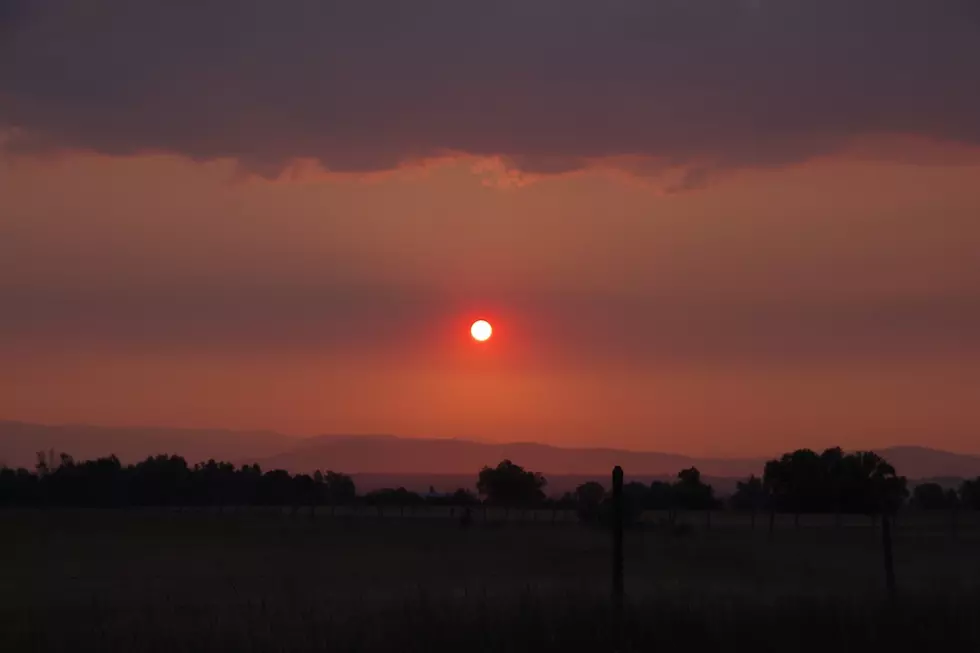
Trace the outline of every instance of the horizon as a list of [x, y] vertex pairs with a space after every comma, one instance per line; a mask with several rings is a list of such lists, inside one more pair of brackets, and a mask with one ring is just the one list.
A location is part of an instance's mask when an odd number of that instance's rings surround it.
[[[719, 460], [752, 460], [769, 459], [778, 452], [761, 452], [737, 456], [728, 456], [708, 453], [704, 454], [688, 453], [663, 449], [643, 449], [600, 445], [554, 443], [530, 440], [488, 440], [464, 436], [436, 436], [365, 432], [361, 433], [319, 432], [306, 434], [285, 432], [274, 429], [241, 429], [217, 427], [183, 426], [173, 426], [149, 424], [105, 424], [86, 422], [43, 423], [0, 416], [0, 424], [17, 424], [50, 428], [81, 428], [110, 429], [115, 431], [138, 430], [166, 430], [186, 432], [222, 432], [232, 434], [265, 434], [279, 436], [297, 443], [321, 438], [352, 439], [365, 438], [408, 440], [419, 441], [456, 441], [489, 446], [531, 445], [569, 450], [593, 450], [659, 454], [684, 458], [715, 458]], [[980, 450], [968, 451], [958, 450], [913, 443], [896, 443], [875, 447], [840, 447], [846, 452], [911, 449], [953, 454], [963, 456], [980, 457]], [[839, 445], [828, 444], [809, 447], [799, 447], [819, 452]]]
[[[604, 479], [613, 466], [620, 466], [633, 478], [672, 478], [682, 469], [693, 467], [716, 481], [720, 490], [731, 491], [735, 481], [762, 475], [766, 463], [806, 447], [796, 446], [753, 456], [697, 456], [664, 451], [567, 446], [535, 442], [483, 442], [461, 438], [416, 438], [387, 434], [321, 434], [310, 436], [293, 436], [270, 431], [239, 431], [223, 429], [180, 429], [160, 427], [110, 427], [91, 425], [45, 425], [0, 420], [0, 466], [29, 468], [36, 463], [38, 452], [66, 453], [79, 462], [112, 456], [129, 465], [160, 454], [179, 456], [190, 464], [224, 460], [237, 467], [259, 463], [265, 470], [280, 469], [296, 474], [311, 474], [317, 469], [328, 469], [366, 478], [374, 489], [396, 485], [410, 485], [413, 489], [460, 478], [501, 460], [511, 460], [556, 479], [564, 490], [574, 481]], [[856, 449], [833, 444], [813, 449], [817, 454], [839, 447], [846, 455], [870, 450], [894, 465], [899, 474], [912, 480], [965, 479], [980, 476], [980, 455], [919, 445]]]

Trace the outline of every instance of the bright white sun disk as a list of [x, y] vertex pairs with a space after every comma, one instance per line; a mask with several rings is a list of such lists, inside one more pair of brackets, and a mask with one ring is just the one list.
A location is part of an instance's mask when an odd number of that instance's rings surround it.
[[491, 325], [486, 320], [478, 320], [472, 324], [470, 331], [473, 338], [478, 341], [485, 341], [490, 338], [492, 331]]

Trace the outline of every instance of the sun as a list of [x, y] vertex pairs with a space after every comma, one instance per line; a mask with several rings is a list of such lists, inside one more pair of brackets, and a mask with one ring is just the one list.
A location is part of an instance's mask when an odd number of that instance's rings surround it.
[[471, 325], [470, 332], [474, 339], [481, 342], [488, 340], [491, 336], [493, 330], [490, 324], [485, 320], [478, 320]]

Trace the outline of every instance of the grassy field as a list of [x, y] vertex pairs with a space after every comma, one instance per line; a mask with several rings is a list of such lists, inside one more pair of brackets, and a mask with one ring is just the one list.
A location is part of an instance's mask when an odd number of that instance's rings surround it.
[[[590, 642], [601, 651], [615, 640], [609, 610], [610, 539], [607, 533], [566, 520], [524, 515], [524, 521], [477, 523], [467, 530], [435, 514], [376, 517], [376, 512], [311, 519], [305, 514], [141, 511], [1, 511], [0, 650], [352, 650], [555, 650]], [[653, 527], [627, 533], [625, 544], [627, 605], [621, 647], [638, 650], [669, 643], [738, 641], [765, 650], [804, 650], [894, 641], [980, 643], [975, 617], [980, 611], [980, 529], [962, 520], [955, 534], [944, 516], [901, 518], [895, 536], [895, 563], [899, 589], [899, 605], [885, 605], [880, 535], [867, 519], [848, 521], [838, 529], [831, 519], [804, 519], [799, 531], [784, 517], [770, 540], [763, 517], [754, 532], [745, 521], [715, 515], [710, 530], [697, 514], [692, 532], [678, 536]]]

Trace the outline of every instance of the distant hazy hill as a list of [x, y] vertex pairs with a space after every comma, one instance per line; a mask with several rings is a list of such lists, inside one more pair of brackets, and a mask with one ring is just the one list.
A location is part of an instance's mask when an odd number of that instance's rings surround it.
[[510, 459], [527, 468], [547, 474], [582, 475], [606, 474], [618, 463], [631, 474], [673, 475], [683, 468], [695, 465], [707, 476], [746, 476], [760, 471], [764, 463], [763, 459], [697, 459], [680, 455], [599, 448], [565, 448], [533, 443], [489, 444], [463, 440], [399, 438], [388, 436], [324, 436], [304, 440], [293, 449], [259, 461], [264, 467], [278, 467], [298, 471], [327, 467], [351, 473], [368, 474], [474, 474], [485, 465], [493, 465], [504, 459]]
[[[605, 479], [614, 465], [621, 465], [632, 480], [672, 477], [681, 469], [695, 465], [706, 477], [728, 480], [762, 473], [764, 458], [731, 459], [686, 457], [681, 455], [600, 448], [565, 448], [533, 443], [492, 444], [452, 439], [420, 439], [375, 435], [298, 438], [273, 432], [153, 428], [113, 428], [90, 426], [50, 426], [0, 421], [0, 464], [33, 467], [36, 451], [52, 449], [66, 452], [81, 460], [115, 453], [126, 463], [157, 453], [177, 453], [193, 463], [211, 458], [230, 460], [237, 463], [259, 462], [264, 469], [281, 468], [296, 472], [330, 469], [356, 475], [364, 488], [398, 485], [425, 490], [431, 484], [441, 490], [470, 486], [478, 470], [507, 458], [552, 478], [552, 487], [579, 479]], [[920, 447], [893, 447], [878, 450], [898, 471], [912, 479], [941, 477], [960, 478], [980, 476], [980, 456], [953, 453]]]
[[882, 449], [877, 452], [895, 467], [899, 474], [915, 479], [930, 478], [972, 478], [980, 476], [980, 456], [954, 453], [930, 448], [914, 446], [901, 446]]
[[198, 429], [180, 429], [149, 427], [126, 427], [122, 428], [81, 425], [66, 425], [50, 426], [0, 420], [0, 465], [34, 467], [37, 451], [52, 449], [70, 454], [77, 459], [86, 459], [115, 454], [124, 462], [134, 462], [159, 453], [182, 455], [191, 463], [210, 459], [261, 459], [275, 454], [296, 445], [297, 438], [267, 431], [241, 431]]
[[[508, 458], [528, 468], [550, 475], [604, 477], [618, 463], [629, 475], [651, 477], [672, 476], [685, 467], [696, 466], [707, 477], [743, 478], [751, 474], [761, 474], [765, 458], [739, 459], [697, 458], [670, 454], [598, 448], [564, 448], [532, 443], [488, 444], [461, 440], [410, 439], [386, 436], [336, 437], [325, 436], [301, 441], [294, 449], [260, 461], [265, 466], [301, 471], [328, 467], [350, 473], [395, 475], [404, 474], [473, 474], [483, 466]], [[890, 447], [878, 451], [901, 473], [911, 478], [940, 477], [980, 477], [980, 456], [953, 453], [920, 447]]]

